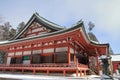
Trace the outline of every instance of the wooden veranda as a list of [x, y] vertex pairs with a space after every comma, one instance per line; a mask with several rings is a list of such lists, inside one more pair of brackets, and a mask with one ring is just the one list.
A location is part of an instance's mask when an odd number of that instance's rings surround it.
[[85, 77], [86, 75], [87, 70], [88, 72], [88, 66], [81, 64], [77, 65], [79, 66], [71, 65], [70, 66], [67, 64], [8, 64], [10, 65], [5, 64], [1, 64], [0, 66], [0, 70], [4, 72], [5, 73], [7, 73], [7, 71], [11, 71], [13, 73], [17, 71], [15, 70], [20, 70], [23, 75], [26, 69], [27, 70], [34, 72], [32, 73], [35, 74], [38, 72], [36, 71], [45, 71], [48, 76], [50, 73], [51, 72], [60, 72], [58, 71], [63, 72], [63, 74], [65, 77], [67, 73], [72, 72], [76, 73], [76, 75], [77, 77], [80, 72], [80, 76], [84, 76], [82, 74], [83, 71]]

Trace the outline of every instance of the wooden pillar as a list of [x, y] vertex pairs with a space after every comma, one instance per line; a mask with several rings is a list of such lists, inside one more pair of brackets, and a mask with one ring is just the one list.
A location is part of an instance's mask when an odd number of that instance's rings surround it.
[[54, 63], [56, 63], [56, 48], [55, 44], [56, 44], [54, 40]]
[[74, 63], [76, 66], [76, 60], [75, 49], [75, 41], [74, 43]]
[[63, 70], [63, 75], [66, 76], [66, 70]]
[[17, 47], [18, 46], [14, 47], [14, 58], [16, 55], [16, 53], [17, 49], [16, 51]]
[[48, 69], [46, 74], [49, 75], [49, 71]]
[[24, 69], [22, 69], [22, 74], [24, 74]]
[[36, 71], [37, 70], [33, 69], [33, 73], [35, 76], [36, 72]]
[[76, 77], [78, 77], [78, 69], [76, 69]]
[[67, 56], [68, 54], [68, 66], [70, 66], [70, 60], [71, 62], [70, 55], [70, 37], [68, 37], [67, 40], [68, 51]]
[[84, 76], [86, 76], [86, 70], [84, 70]]
[[12, 69], [12, 75], [14, 73], [14, 69]]
[[41, 50], [41, 54], [43, 54], [43, 48], [44, 44], [45, 43], [41, 42], [41, 46], [42, 46]]
[[80, 70], [80, 76], [82, 76], [82, 70]]
[[22, 48], [22, 56], [23, 58], [24, 47], [23, 45]]
[[3, 72], [6, 73], [6, 69], [4, 67]]
[[70, 56], [70, 45], [68, 43], [68, 66], [70, 66], [70, 59], [71, 61]]
[[31, 51], [30, 60], [30, 64], [32, 64], [32, 59], [33, 49], [33, 45], [31, 43]]

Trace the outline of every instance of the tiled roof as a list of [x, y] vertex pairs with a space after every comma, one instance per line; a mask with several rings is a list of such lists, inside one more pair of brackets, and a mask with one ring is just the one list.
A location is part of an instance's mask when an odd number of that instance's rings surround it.
[[65, 29], [63, 27], [52, 22], [42, 17], [37, 13], [34, 13], [30, 19], [27, 23], [23, 28], [24, 29], [20, 29], [22, 30], [11, 39], [11, 40], [15, 40], [16, 39], [20, 37], [18, 36], [21, 36], [26, 30], [26, 28], [27, 30], [30, 25], [34, 20], [38, 20], [39, 22], [47, 27], [52, 29], [53, 30], [57, 31]]

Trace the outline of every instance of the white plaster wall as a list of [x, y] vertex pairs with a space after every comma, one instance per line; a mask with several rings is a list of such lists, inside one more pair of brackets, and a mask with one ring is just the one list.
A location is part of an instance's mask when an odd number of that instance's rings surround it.
[[15, 55], [22, 55], [22, 52], [16, 52]]
[[56, 48], [56, 52], [61, 52], [68, 51], [68, 47], [63, 47], [59, 48]]
[[11, 58], [12, 57], [7, 57], [7, 64], [10, 64]]
[[44, 48], [43, 53], [51, 53], [49, 52], [53, 53], [54, 52], [54, 48], [49, 48], [51, 49], [45, 49]]
[[31, 51], [24, 51], [23, 54], [26, 55], [31, 54]]
[[74, 49], [72, 48], [70, 48], [70, 53], [74, 53]]
[[41, 31], [43, 30], [42, 26], [41, 28], [37, 28], [33, 30], [32, 31], [32, 32], [36, 32]]
[[33, 50], [33, 53], [31, 54], [40, 54], [41, 52], [41, 50]]
[[14, 52], [12, 53], [8, 53], [8, 56], [14, 56]]

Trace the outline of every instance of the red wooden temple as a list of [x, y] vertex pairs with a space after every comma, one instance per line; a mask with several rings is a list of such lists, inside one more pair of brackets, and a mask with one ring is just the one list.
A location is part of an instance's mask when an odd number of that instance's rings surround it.
[[34, 13], [30, 19], [21, 31], [10, 40], [3, 43], [0, 43], [0, 50], [2, 50], [6, 52], [6, 64], [1, 64], [0, 66], [0, 70], [7, 72], [9, 69], [13, 74], [16, 70], [20, 70], [23, 74], [26, 70], [32, 71], [34, 75], [35, 74], [39, 71], [44, 71], [48, 76], [51, 72], [55, 72], [60, 73], [61, 71], [65, 77], [67, 74], [68, 73], [76, 73], [76, 75], [77, 77], [79, 73], [81, 77], [83, 73], [85, 76], [89, 70], [90, 71], [91, 70], [98, 74], [101, 69], [99, 60], [98, 59], [99, 56], [104, 55], [110, 56], [109, 44], [100, 44], [99, 42], [91, 41], [89, 37], [85, 30], [84, 26], [83, 21], [80, 21], [78, 22], [70, 28], [64, 28], [52, 22], [47, 20], [39, 15], [38, 13]]

